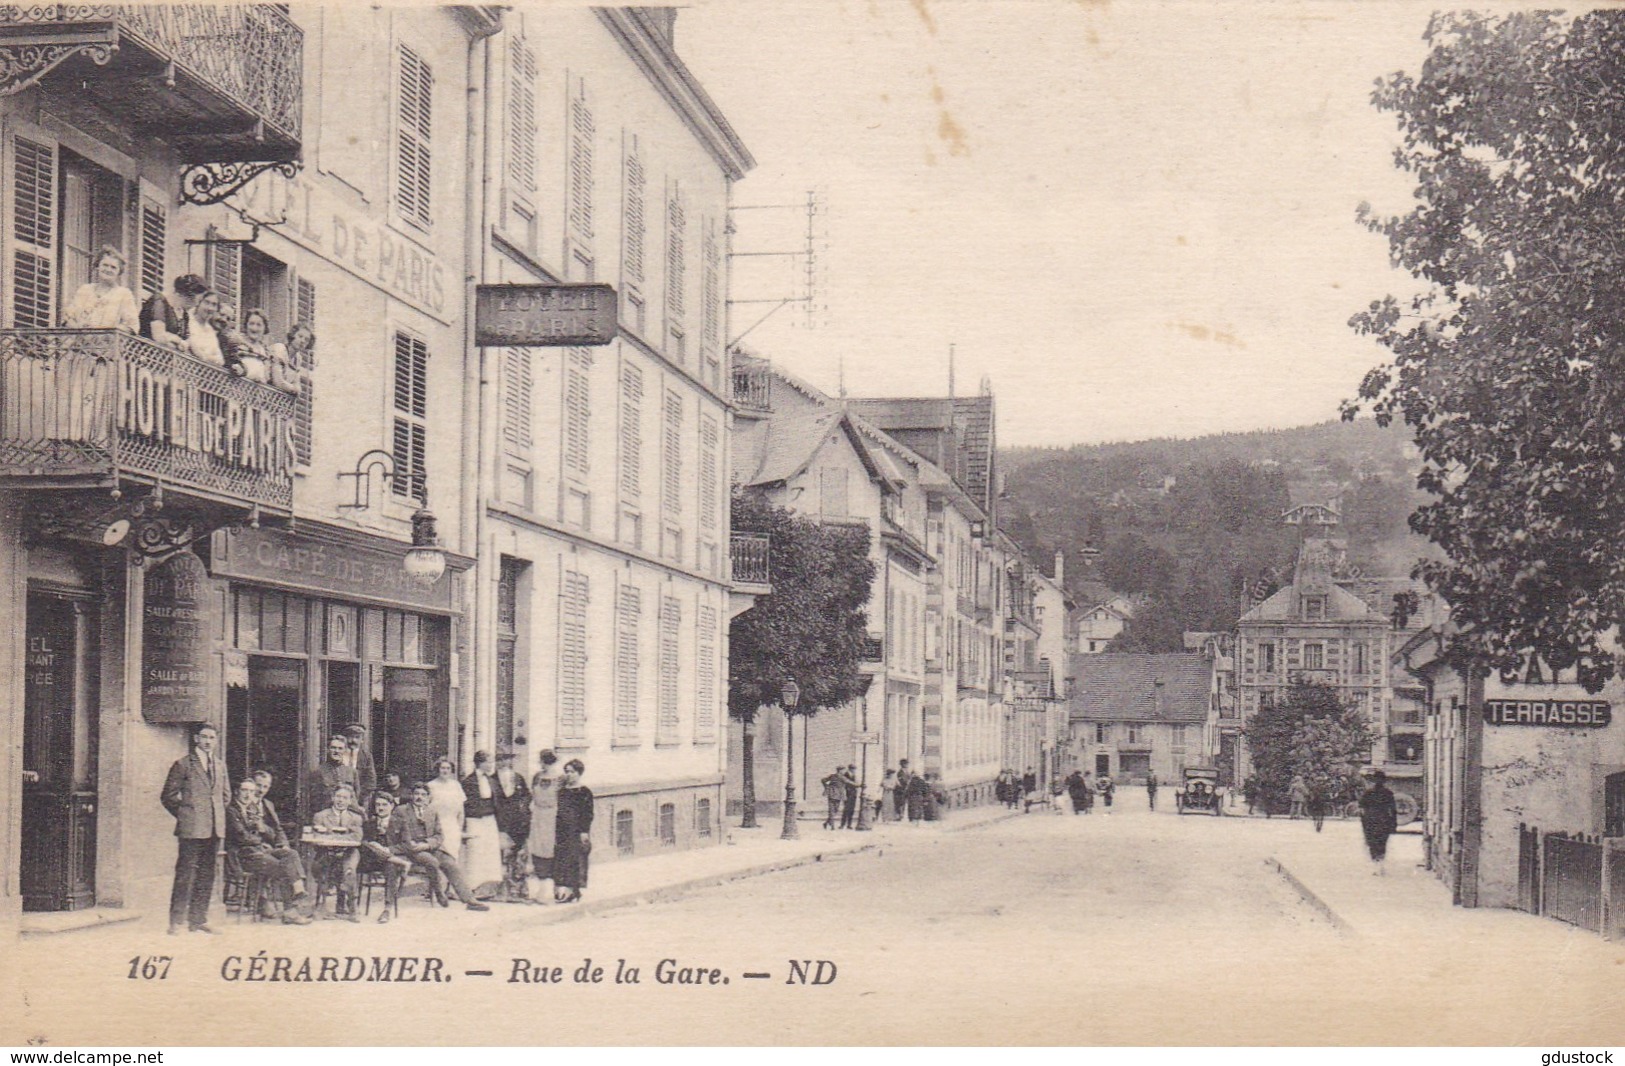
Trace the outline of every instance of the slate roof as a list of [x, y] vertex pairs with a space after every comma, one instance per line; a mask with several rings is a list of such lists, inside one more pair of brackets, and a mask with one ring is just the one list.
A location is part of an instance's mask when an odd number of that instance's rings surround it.
[[1211, 682], [1211, 663], [1201, 655], [1183, 654], [1105, 653], [1073, 656], [1071, 673], [1075, 680], [1068, 713], [1071, 721], [1135, 721], [1181, 723], [1199, 723], [1207, 720]]
[[[903, 443], [948, 471], [962, 490], [988, 515], [993, 515], [996, 492], [995, 455], [996, 451], [994, 401], [990, 394], [969, 397], [862, 398], [849, 400], [850, 409], [888, 434], [898, 435]], [[955, 454], [951, 456], [937, 453], [919, 435], [951, 432]]]
[[[1238, 622], [1304, 621], [1301, 615], [1296, 585], [1288, 585], [1241, 616]], [[1327, 590], [1326, 618], [1315, 621], [1338, 622], [1363, 621], [1386, 622], [1385, 616], [1371, 609], [1362, 599], [1339, 587], [1333, 586]]]

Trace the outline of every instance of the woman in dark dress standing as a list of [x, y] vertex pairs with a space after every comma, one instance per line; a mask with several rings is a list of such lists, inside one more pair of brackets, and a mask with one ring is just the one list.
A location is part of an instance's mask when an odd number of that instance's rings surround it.
[[557, 901], [564, 903], [579, 901], [587, 882], [590, 832], [594, 814], [594, 798], [591, 790], [579, 784], [585, 768], [580, 759], [572, 759], [565, 763], [562, 787], [558, 791], [554, 870]]
[[1394, 794], [1386, 786], [1386, 774], [1379, 770], [1372, 773], [1372, 785], [1359, 799], [1360, 814], [1363, 831], [1370, 857], [1374, 865], [1373, 875], [1382, 876], [1386, 873], [1385, 861], [1388, 838], [1397, 830], [1397, 809]]

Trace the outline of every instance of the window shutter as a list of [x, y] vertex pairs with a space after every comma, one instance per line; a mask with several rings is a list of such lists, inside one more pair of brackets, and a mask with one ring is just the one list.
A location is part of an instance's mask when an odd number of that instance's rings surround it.
[[409, 49], [403, 46], [399, 50], [399, 74], [396, 190], [398, 207], [401, 216], [427, 227], [431, 220], [432, 126], [432, 101], [433, 79], [431, 67]]
[[635, 502], [641, 495], [641, 461], [642, 429], [641, 404], [643, 389], [641, 372], [635, 365], [623, 365], [621, 387], [620, 460], [621, 464], [619, 482], [623, 498]]
[[17, 137], [14, 141], [13, 224], [13, 325], [17, 328], [49, 328], [55, 325], [57, 197], [57, 151], [55, 145]]
[[702, 416], [700, 422], [699, 493], [700, 527], [704, 532], [713, 533], [717, 530], [719, 505], [718, 494], [719, 485], [718, 464], [718, 452], [719, 430], [717, 422], [710, 417]]
[[703, 266], [702, 287], [702, 343], [706, 380], [714, 388], [720, 388], [721, 308], [720, 275], [720, 253], [715, 220], [707, 217], [704, 224], [702, 251]]
[[639, 724], [638, 684], [639, 680], [639, 625], [641, 613], [641, 591], [635, 586], [627, 584], [618, 587], [614, 687], [614, 731], [616, 740], [636, 742], [638, 738]]
[[677, 744], [680, 739], [679, 683], [680, 662], [679, 643], [681, 612], [681, 603], [676, 597], [662, 597], [660, 618], [659, 679], [656, 743]]
[[629, 138], [629, 147], [626, 154], [624, 183], [625, 217], [623, 233], [624, 247], [624, 268], [627, 282], [642, 283], [645, 275], [645, 247], [646, 221], [645, 214], [646, 174], [638, 153], [637, 140], [634, 136]]
[[[295, 306], [295, 321], [306, 326], [314, 334], [319, 334], [316, 322], [316, 286], [306, 279], [301, 278], [296, 281]], [[299, 366], [299, 370], [314, 370], [315, 349], [314, 345], [307, 354], [308, 365]]]
[[664, 509], [669, 515], [676, 516], [681, 514], [681, 432], [683, 411], [681, 395], [673, 391], [667, 391], [665, 401], [663, 439], [663, 465], [662, 488]]
[[590, 467], [590, 380], [588, 372], [591, 365], [591, 356], [579, 349], [571, 349], [566, 363], [565, 376], [564, 463], [566, 472], [583, 477], [588, 474]]
[[507, 349], [504, 364], [503, 438], [512, 449], [527, 453], [533, 445], [533, 365], [530, 349], [521, 347]]
[[592, 112], [584, 96], [584, 87], [580, 94], [572, 98], [570, 104], [569, 223], [574, 235], [588, 241], [593, 235], [594, 167], [594, 122]]
[[240, 290], [242, 245], [233, 242], [229, 243], [223, 241], [217, 228], [211, 225], [206, 230], [206, 239], [212, 243], [205, 244], [205, 278], [211, 288], [219, 294], [223, 303], [240, 312], [241, 297]]
[[561, 601], [559, 688], [557, 738], [560, 742], [586, 740], [586, 675], [587, 661], [586, 610], [589, 598], [589, 580], [586, 574], [565, 571], [562, 578]]
[[140, 283], [143, 291], [141, 297], [142, 301], [164, 291], [164, 284], [167, 273], [166, 254], [167, 220], [163, 206], [151, 200], [143, 199], [141, 204], [140, 227]]
[[686, 264], [686, 216], [680, 186], [674, 181], [671, 186], [667, 207], [667, 315], [671, 326], [680, 328], [685, 314]]
[[696, 743], [710, 743], [716, 740], [718, 697], [716, 682], [717, 670], [717, 610], [710, 606], [700, 606], [696, 630], [697, 648], [696, 659], [697, 671], [694, 739]]
[[514, 188], [532, 192], [536, 185], [536, 62], [534, 52], [522, 38], [515, 36], [510, 39], [510, 75], [508, 110], [508, 150], [509, 176]]
[[393, 436], [393, 453], [396, 475], [392, 482], [392, 490], [396, 496], [422, 501], [426, 500], [426, 451], [427, 369], [428, 353], [425, 341], [404, 332], [397, 332], [395, 339], [394, 405], [396, 411]]

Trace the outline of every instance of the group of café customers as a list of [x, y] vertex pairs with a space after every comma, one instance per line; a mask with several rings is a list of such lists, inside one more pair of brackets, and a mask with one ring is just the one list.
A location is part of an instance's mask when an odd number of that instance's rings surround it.
[[[260, 885], [261, 916], [296, 925], [309, 924], [315, 916], [358, 922], [357, 901], [363, 880], [382, 884], [386, 900], [377, 921], [391, 921], [406, 877], [422, 875], [428, 897], [444, 908], [454, 896], [472, 911], [488, 911], [486, 900], [541, 903], [551, 881], [555, 903], [578, 902], [586, 885], [594, 804], [592, 792], [580, 783], [586, 767], [579, 759], [569, 759], [556, 774], [557, 756], [543, 751], [539, 770], [529, 782], [513, 770], [513, 754], [476, 752], [474, 770], [459, 781], [450, 758], [437, 759], [435, 777], [404, 787], [398, 773], [388, 772], [379, 783], [362, 726], [331, 738], [323, 764], [307, 775], [304, 792], [308, 816], [297, 848], [269, 795], [275, 779], [259, 769], [231, 788], [217, 748], [217, 727], [203, 722], [191, 729], [190, 752], [171, 766], [160, 800], [174, 818], [178, 849], [170, 907], [169, 933], [208, 932], [217, 853], [223, 852], [229, 874]], [[330, 909], [317, 907], [318, 894], [330, 902]]]

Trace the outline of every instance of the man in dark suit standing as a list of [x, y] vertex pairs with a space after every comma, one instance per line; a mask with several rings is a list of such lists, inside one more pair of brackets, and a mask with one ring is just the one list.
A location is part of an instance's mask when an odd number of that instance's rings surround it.
[[202, 723], [192, 729], [190, 754], [172, 764], [161, 794], [161, 803], [176, 820], [178, 851], [170, 906], [169, 935], [179, 935], [183, 922], [193, 932], [214, 933], [207, 923], [215, 876], [215, 857], [226, 828], [226, 810], [229, 794], [225, 768], [214, 754], [218, 731], [212, 724]]
[[525, 900], [528, 869], [524, 848], [531, 826], [530, 790], [523, 776], [513, 770], [515, 755], [512, 751], [502, 750], [497, 753], [497, 769], [492, 778], [494, 794], [493, 799], [500, 839], [504, 869], [503, 897], [510, 900]]

